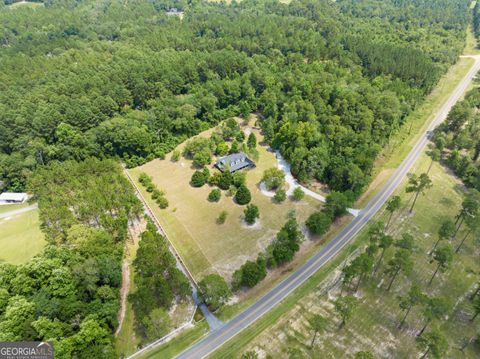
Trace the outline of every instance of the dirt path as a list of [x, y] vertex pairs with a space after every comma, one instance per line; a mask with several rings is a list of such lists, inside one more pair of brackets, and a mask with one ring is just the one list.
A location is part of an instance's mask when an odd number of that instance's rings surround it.
[[120, 289], [120, 308], [117, 317], [119, 325], [115, 333], [115, 337], [119, 333], [122, 327], [123, 321], [125, 316], [126, 308], [127, 297], [129, 292], [130, 282], [130, 273], [128, 260], [124, 258], [122, 265], [122, 285]]

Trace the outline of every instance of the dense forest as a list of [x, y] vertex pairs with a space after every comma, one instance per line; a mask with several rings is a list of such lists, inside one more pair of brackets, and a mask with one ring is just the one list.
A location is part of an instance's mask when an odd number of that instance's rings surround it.
[[479, 113], [480, 105], [480, 90], [478, 87], [469, 91], [466, 95], [464, 100], [457, 103], [452, 109], [444, 123], [438, 127], [434, 136], [435, 149], [431, 153], [433, 159], [441, 160], [451, 168], [462, 180], [469, 187], [474, 188], [480, 191], [480, 117]]
[[136, 218], [141, 212], [141, 207], [119, 165], [111, 160], [103, 161], [91, 159], [84, 162], [67, 161], [62, 163], [54, 161], [30, 178], [32, 189], [38, 199], [41, 220], [48, 244], [43, 252], [24, 264], [17, 266], [0, 262], [0, 341], [23, 341], [28, 340], [51, 341], [55, 342], [55, 358], [115, 358], [113, 347], [113, 332], [118, 327], [117, 316], [119, 308], [119, 290], [122, 278], [121, 264], [128, 221]]
[[[133, 166], [163, 155], [181, 141], [232, 116], [259, 112], [266, 139], [291, 162], [293, 174], [303, 182], [314, 178], [326, 183], [333, 189], [357, 196], [368, 181], [374, 160], [384, 144], [458, 56], [464, 44], [465, 28], [469, 19], [468, 2], [463, 0], [383, 0], [293, 1], [286, 5], [273, 0], [210, 4], [200, 1], [97, 1], [49, 0], [38, 8], [0, 6], [0, 149], [0, 179], [5, 189], [23, 190], [31, 173], [54, 160], [83, 160], [92, 156], [98, 158], [115, 157]], [[183, 19], [165, 14], [171, 6], [185, 10]]]

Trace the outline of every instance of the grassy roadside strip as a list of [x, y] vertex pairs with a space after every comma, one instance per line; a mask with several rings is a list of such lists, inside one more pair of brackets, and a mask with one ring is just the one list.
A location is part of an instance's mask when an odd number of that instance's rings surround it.
[[441, 106], [448, 98], [458, 84], [470, 69], [475, 60], [468, 58], [460, 58], [441, 79], [435, 88], [427, 97], [421, 105], [410, 114], [404, 124], [390, 140], [376, 161], [372, 177], [372, 181], [369, 187], [355, 205], [354, 208], [363, 208], [368, 202], [385, 183], [393, 171], [407, 155], [413, 147], [420, 136], [423, 134]]
[[137, 357], [140, 359], [155, 358], [171, 358], [178, 354], [208, 333], [208, 326], [207, 321], [203, 320], [196, 324], [191, 328], [186, 330], [170, 341], [165, 344], [146, 353]]
[[207, 358], [233, 358], [239, 356], [246, 345], [274, 323], [285, 313], [298, 303], [297, 302], [317, 287], [319, 283], [325, 279], [329, 275], [331, 271], [338, 267], [347, 257], [367, 240], [366, 235], [367, 228], [363, 228], [357, 239], [349, 244], [331, 261], [324, 267], [318, 271], [278, 305], [273, 308], [250, 326], [209, 356]]

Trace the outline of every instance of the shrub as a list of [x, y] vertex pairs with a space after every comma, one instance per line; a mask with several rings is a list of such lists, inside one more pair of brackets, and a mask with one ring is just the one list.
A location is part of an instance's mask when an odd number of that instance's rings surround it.
[[162, 196], [163, 197], [159, 197], [156, 201], [160, 208], [163, 209], [167, 208], [169, 204], [169, 203], [166, 197]]
[[240, 269], [242, 274], [241, 277], [241, 285], [251, 288], [255, 286], [258, 283], [265, 278], [266, 274], [266, 266], [265, 261], [262, 257], [258, 257], [256, 262], [251, 261], [247, 261]]
[[243, 205], [248, 204], [251, 200], [251, 194], [249, 190], [245, 185], [241, 185], [236, 192], [235, 196], [235, 200], [237, 204]]
[[235, 140], [233, 140], [231, 145], [229, 153], [231, 154], [236, 153], [240, 152], [239, 151], [239, 145], [237, 141]]
[[324, 212], [330, 215], [332, 219], [347, 213], [347, 208], [349, 205], [349, 201], [346, 195], [340, 192], [332, 191], [326, 198], [326, 203], [324, 208]]
[[322, 235], [326, 233], [330, 227], [332, 220], [329, 214], [322, 211], [314, 213], [310, 215], [306, 222], [307, 227], [313, 234], [318, 235]]
[[217, 219], [217, 223], [220, 224], [224, 224], [228, 215], [228, 212], [226, 211], [221, 211]]
[[245, 139], [245, 134], [244, 132], [240, 130], [237, 134], [236, 133], [235, 139], [237, 142], [242, 143]]
[[259, 209], [256, 205], [252, 204], [249, 204], [244, 211], [245, 218], [245, 222], [250, 225], [253, 225], [256, 221], [257, 218], [259, 218]]
[[254, 133], [250, 133], [250, 134], [247, 141], [247, 145], [249, 149], [255, 149], [257, 144], [257, 140], [255, 135]]
[[174, 150], [172, 154], [171, 159], [174, 163], [175, 162], [179, 161], [181, 154], [179, 150]]
[[299, 201], [303, 199], [305, 195], [305, 194], [301, 188], [300, 187], [296, 187], [293, 192], [293, 194], [292, 196], [295, 201]]
[[157, 200], [159, 198], [164, 196], [165, 194], [164, 192], [159, 190], [155, 188], [152, 192], [151, 196], [153, 200]]
[[222, 306], [228, 301], [232, 294], [226, 282], [223, 277], [217, 274], [210, 274], [203, 278], [198, 284], [201, 297], [207, 306], [212, 310], [216, 310]]
[[203, 151], [196, 153], [193, 157], [193, 164], [198, 167], [203, 167], [211, 163], [212, 159], [212, 156], [210, 152], [208, 151]]
[[231, 173], [227, 170], [223, 172], [222, 173], [219, 178], [218, 183], [218, 187], [224, 190], [228, 190], [231, 185], [232, 185], [233, 181], [233, 177]]
[[220, 179], [222, 174], [221, 172], [215, 171], [210, 177], [208, 181], [209, 184], [213, 186], [219, 186]]
[[209, 193], [208, 197], [208, 200], [211, 202], [218, 202], [220, 200], [221, 196], [221, 191], [217, 188], [218, 189], [214, 189]]
[[284, 181], [285, 175], [283, 171], [277, 168], [272, 168], [265, 170], [263, 175], [262, 180], [265, 184], [266, 188], [269, 190], [275, 190], [282, 187], [284, 185]]
[[227, 154], [229, 152], [229, 148], [227, 143], [223, 142], [222, 142], [217, 145], [215, 153], [219, 156], [223, 156]]
[[203, 172], [196, 170], [193, 174], [191, 178], [191, 185], [194, 187], [202, 187], [206, 182], [206, 180]]
[[282, 189], [278, 189], [275, 194], [273, 198], [275, 202], [280, 203], [284, 201], [285, 201], [286, 197], [286, 192]]
[[233, 173], [233, 182], [234, 186], [238, 188], [239, 187], [246, 184], [246, 172], [240, 171]]
[[208, 168], [206, 166], [204, 169], [203, 167], [202, 173], [204, 177], [205, 181], [206, 184], [209, 181], [210, 177], [210, 172]]

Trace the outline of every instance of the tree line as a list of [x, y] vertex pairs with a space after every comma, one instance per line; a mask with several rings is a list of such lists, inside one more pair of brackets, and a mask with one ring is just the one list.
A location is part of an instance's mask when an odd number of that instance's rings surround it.
[[[293, 173], [301, 182], [315, 178], [328, 184], [334, 190], [346, 192], [352, 200], [368, 182], [374, 159], [391, 134], [404, 122], [405, 117], [424, 97], [460, 52], [468, 13], [466, 3], [460, 0], [435, 2], [422, 1], [294, 1], [286, 5], [275, 1], [246, 1], [229, 5], [200, 2], [152, 1], [110, 2], [99, 11], [92, 1], [49, 0], [44, 8], [0, 12], [0, 42], [3, 46], [0, 100], [0, 175], [4, 188], [22, 190], [30, 174], [38, 167], [57, 160], [115, 157], [121, 159], [131, 167], [157, 157], [162, 157], [179, 143], [229, 117], [258, 111], [264, 118], [262, 127], [270, 144], [279, 149], [292, 166]], [[183, 20], [165, 15], [165, 10], [173, 6], [186, 10]], [[197, 160], [208, 160], [203, 152]]]

